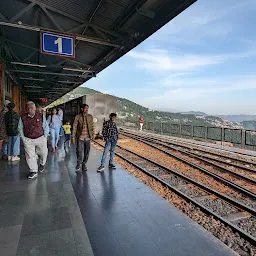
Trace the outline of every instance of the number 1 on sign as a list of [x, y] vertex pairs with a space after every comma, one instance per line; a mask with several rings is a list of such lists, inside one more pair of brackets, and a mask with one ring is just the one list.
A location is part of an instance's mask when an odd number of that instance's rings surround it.
[[58, 51], [59, 53], [63, 53], [62, 44], [62, 38], [59, 38], [53, 42], [58, 45]]

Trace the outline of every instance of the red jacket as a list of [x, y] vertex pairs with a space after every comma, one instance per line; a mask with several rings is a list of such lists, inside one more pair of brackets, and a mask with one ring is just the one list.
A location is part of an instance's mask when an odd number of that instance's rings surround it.
[[139, 121], [140, 123], [144, 123], [144, 118], [143, 117], [139, 117]]

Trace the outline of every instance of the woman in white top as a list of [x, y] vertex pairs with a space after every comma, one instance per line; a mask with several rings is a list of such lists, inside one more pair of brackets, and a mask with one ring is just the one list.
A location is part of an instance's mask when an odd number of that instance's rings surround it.
[[49, 125], [51, 138], [52, 150], [52, 152], [56, 152], [56, 151], [58, 148], [59, 134], [60, 129], [62, 125], [62, 123], [58, 114], [58, 112], [56, 108], [53, 108], [51, 112], [51, 114], [48, 118], [47, 121]]

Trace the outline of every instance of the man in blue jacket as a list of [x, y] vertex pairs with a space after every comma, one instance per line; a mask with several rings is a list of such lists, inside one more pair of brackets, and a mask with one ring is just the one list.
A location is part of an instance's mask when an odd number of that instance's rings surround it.
[[101, 173], [104, 169], [104, 167], [106, 160], [108, 152], [109, 151], [110, 151], [110, 155], [109, 168], [115, 169], [115, 165], [113, 163], [114, 159], [115, 149], [117, 143], [118, 137], [118, 132], [115, 120], [117, 116], [116, 113], [111, 113], [109, 117], [111, 119], [105, 122], [104, 121], [102, 133], [104, 141], [105, 141], [105, 146], [101, 161], [101, 164], [97, 171]]

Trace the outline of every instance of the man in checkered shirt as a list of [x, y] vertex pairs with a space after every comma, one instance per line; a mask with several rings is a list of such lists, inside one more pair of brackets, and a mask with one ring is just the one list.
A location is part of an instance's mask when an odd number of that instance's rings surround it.
[[101, 173], [104, 169], [104, 167], [106, 160], [108, 152], [109, 151], [110, 151], [110, 155], [109, 168], [115, 169], [115, 165], [113, 163], [114, 159], [115, 149], [117, 143], [118, 137], [118, 132], [115, 120], [117, 116], [116, 113], [111, 113], [109, 117], [110, 118], [108, 121], [104, 122], [103, 127], [102, 133], [104, 141], [105, 141], [105, 148], [102, 156], [101, 163], [101, 164], [97, 171]]

